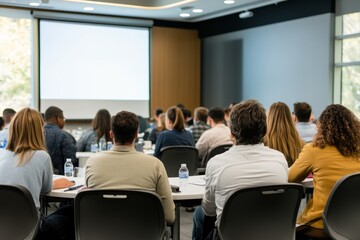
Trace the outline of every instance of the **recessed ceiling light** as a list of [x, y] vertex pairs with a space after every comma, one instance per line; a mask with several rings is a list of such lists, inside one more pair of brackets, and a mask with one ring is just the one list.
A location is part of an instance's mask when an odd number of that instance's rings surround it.
[[192, 12], [197, 13], [202, 13], [203, 11], [203, 9], [193, 9]]
[[233, 0], [224, 0], [224, 4], [233, 4], [236, 2]]
[[182, 13], [181, 12], [180, 17], [185, 17], [183, 18], [190, 17], [190, 13]]
[[92, 11], [95, 9], [92, 7], [84, 7], [83, 10], [86, 11]]
[[40, 3], [38, 2], [30, 2], [29, 5], [34, 6], [40, 6]]

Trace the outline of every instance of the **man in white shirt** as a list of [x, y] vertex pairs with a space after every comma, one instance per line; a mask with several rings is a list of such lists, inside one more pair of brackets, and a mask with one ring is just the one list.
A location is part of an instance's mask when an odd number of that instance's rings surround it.
[[304, 102], [299, 102], [294, 104], [294, 108], [295, 120], [296, 128], [301, 138], [306, 142], [310, 142], [312, 141], [314, 136], [317, 132], [317, 129], [315, 124], [310, 121], [311, 114], [312, 110], [311, 106], [308, 103]]
[[[206, 183], [205, 192], [201, 206], [197, 208], [194, 214], [194, 219], [193, 240], [204, 239], [212, 239], [212, 230], [215, 224], [217, 225], [221, 219], [222, 210], [225, 204], [226, 199], [235, 191], [243, 188], [268, 184], [282, 184], [288, 182], [288, 167], [287, 162], [283, 154], [277, 151], [264, 146], [263, 139], [266, 133], [266, 112], [263, 106], [258, 102], [254, 100], [247, 100], [234, 106], [230, 114], [231, 130], [231, 135], [235, 140], [236, 144], [226, 152], [215, 156], [208, 163], [205, 178]], [[232, 174], [221, 175], [223, 169], [227, 168], [232, 166], [236, 166], [237, 171], [232, 171]], [[226, 181], [226, 185], [222, 184]]]
[[196, 144], [196, 148], [198, 149], [199, 153], [199, 158], [203, 164], [207, 155], [211, 149], [220, 145], [227, 144], [233, 144], [229, 127], [224, 124], [224, 110], [220, 108], [214, 108], [209, 111], [207, 120], [207, 124], [212, 128], [202, 133]]
[[0, 131], [0, 142], [8, 141], [9, 127], [11, 120], [16, 113], [16, 111], [10, 108], [7, 108], [3, 110], [3, 117], [5, 125], [3, 130]]

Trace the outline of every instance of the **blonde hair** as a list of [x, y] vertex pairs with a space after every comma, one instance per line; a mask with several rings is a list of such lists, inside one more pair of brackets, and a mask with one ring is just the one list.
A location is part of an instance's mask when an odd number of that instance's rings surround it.
[[283, 153], [288, 162], [288, 165], [291, 166], [298, 157], [301, 150], [305, 143], [300, 137], [292, 119], [291, 113], [289, 107], [285, 103], [281, 102], [276, 102], [278, 103], [273, 103], [270, 107], [267, 118], [267, 133], [265, 139], [265, 144], [271, 148], [279, 151]]
[[6, 149], [15, 153], [19, 155], [17, 166], [23, 165], [29, 162], [35, 150], [46, 150], [44, 136], [43, 128], [44, 122], [42, 117], [40, 113], [33, 109], [28, 108], [24, 108], [15, 115], [12, 120], [10, 124], [9, 131], [9, 139], [8, 144]]
[[165, 113], [162, 113], [158, 115], [158, 125], [157, 129], [158, 131], [162, 131], [166, 130], [165, 115]]

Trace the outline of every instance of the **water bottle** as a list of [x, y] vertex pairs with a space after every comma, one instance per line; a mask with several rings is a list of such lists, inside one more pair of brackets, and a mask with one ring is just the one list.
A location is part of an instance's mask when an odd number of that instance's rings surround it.
[[112, 150], [110, 149], [114, 146], [113, 145], [111, 141], [108, 141], [107, 144], [107, 150]]
[[103, 136], [101, 139], [100, 137], [99, 144], [99, 151], [103, 151], [106, 150], [106, 142]]
[[70, 158], [67, 158], [64, 166], [64, 175], [67, 177], [71, 177], [73, 176], [73, 172], [74, 170], [72, 162]]
[[189, 172], [186, 164], [182, 163], [184, 164], [181, 164], [181, 166], [179, 170], [179, 182], [180, 188], [182, 187], [186, 187], [188, 182], [189, 174]]

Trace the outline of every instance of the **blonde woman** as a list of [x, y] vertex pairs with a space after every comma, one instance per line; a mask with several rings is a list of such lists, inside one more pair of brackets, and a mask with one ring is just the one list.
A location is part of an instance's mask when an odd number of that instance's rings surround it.
[[[40, 195], [51, 191], [53, 184], [53, 173], [51, 160], [49, 155], [46, 151], [43, 126], [44, 124], [41, 114], [36, 110], [28, 108], [24, 108], [15, 115], [11, 122], [9, 130], [9, 140], [6, 149], [0, 151], [0, 184], [15, 185], [21, 185], [27, 188], [30, 192], [34, 200], [36, 207], [40, 210], [40, 203], [39, 201]], [[67, 206], [58, 210], [46, 218], [43, 218], [36, 239], [40, 240], [47, 239], [57, 240], [58, 239], [67, 239], [71, 240], [75, 238], [74, 228], [73, 211], [73, 207]]]
[[300, 137], [295, 127], [289, 107], [284, 103], [282, 102], [272, 103], [268, 112], [267, 121], [267, 133], [265, 139], [265, 144], [271, 148], [279, 151], [283, 153], [288, 163], [289, 168], [298, 157], [305, 143]]
[[158, 158], [160, 157], [160, 151], [163, 147], [170, 146], [179, 145], [196, 146], [192, 135], [189, 131], [185, 130], [185, 120], [182, 112], [179, 107], [172, 107], [167, 110], [165, 118], [166, 128], [169, 130], [160, 133], [156, 143], [155, 151], [154, 156]]
[[0, 151], [0, 184], [7, 184], [12, 185], [17, 184], [26, 187], [31, 193], [37, 208], [40, 209], [39, 197], [41, 193], [46, 193], [51, 191], [53, 182], [52, 179], [53, 173], [51, 160], [49, 155], [46, 151], [43, 130], [44, 123], [41, 115], [38, 111], [28, 108], [24, 108], [15, 115], [12, 120], [9, 129], [9, 139], [8, 144], [5, 150]]
[[167, 130], [165, 120], [165, 113], [160, 113], [162, 114], [159, 114], [157, 122], [157, 127], [152, 130], [149, 136], [149, 140], [153, 143], [151, 144], [155, 144], [158, 137], [161, 132]]

